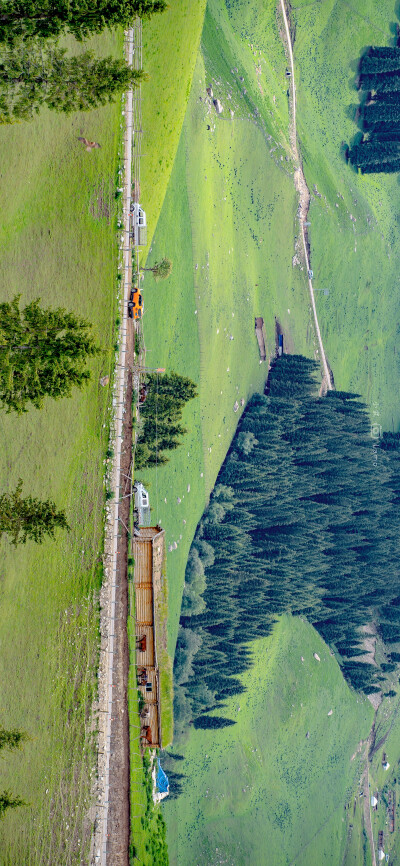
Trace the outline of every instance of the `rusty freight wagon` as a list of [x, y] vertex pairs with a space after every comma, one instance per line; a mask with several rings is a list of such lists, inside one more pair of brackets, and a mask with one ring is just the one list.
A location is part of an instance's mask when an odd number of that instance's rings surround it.
[[132, 550], [135, 563], [134, 574], [135, 596], [135, 621], [137, 684], [144, 701], [140, 721], [141, 728], [140, 735], [142, 747], [161, 747], [161, 709], [159, 675], [157, 656], [155, 602], [161, 586], [163, 564], [165, 553], [165, 533], [160, 526], [142, 528], [135, 531], [132, 542]]

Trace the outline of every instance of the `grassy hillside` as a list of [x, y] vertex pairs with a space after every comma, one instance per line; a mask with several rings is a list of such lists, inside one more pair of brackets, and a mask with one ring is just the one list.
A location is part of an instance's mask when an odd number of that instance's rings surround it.
[[[154, 284], [150, 275], [145, 279], [147, 364], [185, 372], [199, 383], [199, 398], [187, 407], [185, 421], [189, 433], [166, 467], [146, 474], [155, 515], [167, 530], [167, 544], [177, 546], [167, 555], [170, 592], [170, 648], [174, 647], [186, 557], [193, 533], [241, 413], [233, 413], [233, 404], [261, 387], [265, 371], [259, 363], [253, 328], [254, 314], [265, 317], [269, 348], [273, 348], [274, 315], [281, 320], [291, 349], [313, 354], [305, 274], [290, 265], [298, 226], [291, 164], [287, 161], [287, 130], [286, 65], [275, 18], [276, 3], [228, 4], [212, 0], [207, 5], [201, 48], [177, 156], [149, 259], [150, 263], [165, 254], [174, 260], [174, 272], [166, 283]], [[183, 796], [165, 805], [172, 863], [249, 862], [264, 864], [266, 849], [270, 864], [349, 863], [370, 863], [362, 827], [362, 811], [356, 803], [353, 830], [343, 810], [361, 766], [351, 759], [360, 738], [368, 735], [373, 715], [370, 705], [349, 691], [334, 660], [309, 626], [286, 618], [279, 623], [270, 642], [260, 643], [260, 654], [245, 697], [239, 699], [238, 725], [212, 739], [208, 733], [190, 732], [184, 769], [189, 779]], [[345, 90], [344, 63], [368, 38], [358, 32], [358, 18], [346, 19], [349, 35], [339, 26], [330, 33], [328, 19], [333, 3], [296, 9], [300, 139], [310, 188], [317, 184], [310, 211], [312, 255], [316, 289], [329, 287], [329, 296], [316, 292], [331, 364], [339, 388], [350, 387], [368, 399], [384, 425], [391, 425], [390, 396], [395, 379], [386, 343], [394, 329], [394, 254], [389, 260], [382, 233], [390, 229], [394, 208], [393, 187], [386, 178], [369, 200], [340, 157], [340, 140], [352, 136], [352, 122], [344, 116], [347, 131], [341, 132], [337, 94]], [[206, 84], [225, 108], [219, 117], [207, 100]], [[387, 185], [385, 220], [376, 228], [382, 189]], [[302, 648], [319, 653], [327, 668], [308, 658]], [[376, 304], [372, 288], [377, 277], [384, 304]], [[360, 296], [353, 286], [359, 278], [360, 260], [364, 282]], [[291, 649], [306, 659], [299, 674]], [[334, 79], [323, 72], [335, 62]], [[363, 235], [362, 219], [375, 242]], [[278, 661], [264, 659], [265, 646]], [[357, 97], [348, 91], [346, 105]]]
[[[265, 317], [269, 351], [274, 352], [275, 315], [282, 321], [291, 344], [308, 353], [313, 349], [307, 342], [308, 307], [304, 275], [292, 269], [290, 253], [282, 239], [294, 237], [296, 204], [290, 165], [285, 160], [285, 148], [270, 141], [265, 126], [241, 103], [237, 85], [232, 85], [230, 67], [234, 50], [227, 43], [235, 38], [227, 15], [217, 21], [210, 15], [216, 4], [207, 11], [200, 55], [197, 62], [190, 99], [175, 164], [149, 258], [149, 264], [166, 254], [175, 264], [169, 280], [156, 284], [148, 274], [143, 282], [146, 307], [144, 327], [148, 366], [165, 367], [190, 376], [199, 385], [199, 397], [185, 409], [184, 422], [189, 431], [179, 449], [171, 454], [169, 464], [142, 474], [149, 487], [154, 516], [167, 530], [167, 546], [178, 545], [168, 553], [170, 649], [174, 651], [186, 559], [196, 525], [230, 443], [241, 409], [240, 402], [265, 384], [266, 364], [261, 364], [254, 332], [254, 315]], [[284, 76], [285, 60], [272, 19], [269, 37]], [[206, 86], [211, 83], [225, 110], [220, 117], [206, 100]], [[234, 119], [229, 114], [229, 104], [234, 104]]]
[[[370, 778], [371, 792], [379, 792], [377, 812], [372, 811], [372, 823], [374, 838], [377, 846], [378, 832], [384, 828], [384, 850], [389, 854], [390, 862], [396, 866], [400, 861], [400, 840], [399, 827], [400, 809], [399, 805], [400, 789], [399, 767], [400, 755], [399, 745], [400, 739], [400, 697], [393, 696], [387, 697], [377, 713], [375, 749], [370, 768]], [[394, 794], [395, 806], [395, 832], [391, 832], [389, 822], [387, 822], [388, 815], [389, 791]], [[382, 761], [384, 752], [390, 765], [388, 770], [383, 770]], [[398, 689], [398, 677], [393, 674], [392, 692]]]
[[[348, 689], [337, 664], [316, 632], [300, 620], [282, 617], [270, 637], [254, 644], [254, 667], [245, 677], [246, 693], [229, 701], [225, 713], [236, 720], [236, 726], [218, 731], [193, 731], [178, 770], [187, 776], [182, 795], [165, 806], [169, 836], [170, 863], [180, 865], [199, 863], [258, 864], [308, 866], [312, 863], [337, 864], [341, 862], [347, 835], [345, 804], [360, 770], [360, 756], [352, 758], [360, 739], [368, 735], [373, 715], [369, 702]], [[320, 656], [320, 663], [314, 657], [314, 652]]]
[[[3, 864], [74, 863], [87, 862], [90, 827], [87, 816], [94, 763], [93, 730], [88, 720], [96, 685], [98, 633], [98, 610], [94, 595], [100, 585], [103, 524], [103, 463], [108, 437], [108, 389], [99, 388], [99, 376], [112, 373], [116, 290], [117, 252], [115, 190], [122, 119], [119, 102], [107, 109], [65, 117], [44, 111], [34, 122], [1, 130], [0, 223], [0, 278], [2, 299], [8, 299], [20, 291], [23, 304], [40, 295], [43, 303], [68, 307], [90, 319], [105, 353], [92, 364], [92, 382], [85, 391], [57, 404], [47, 401], [41, 413], [33, 409], [21, 419], [0, 414], [2, 448], [0, 458], [1, 490], [12, 489], [21, 475], [26, 492], [53, 499], [66, 510], [72, 531], [39, 548], [30, 543], [15, 552], [4, 538], [1, 542], [0, 675], [2, 690], [1, 724], [23, 728], [31, 738], [20, 754], [6, 755], [2, 763], [2, 788], [8, 787], [28, 801], [29, 808], [16, 810], [1, 823], [0, 844]], [[171, 77], [168, 87], [159, 65], [163, 22], [144, 24], [144, 66], [151, 74], [151, 99], [146, 100], [143, 121], [151, 159], [144, 158], [142, 181], [151, 225], [155, 225], [178, 142], [205, 5], [198, 4], [193, 14], [173, 3], [164, 21], [169, 21], [179, 47], [170, 40], [170, 52], [162, 52]], [[100, 52], [122, 54], [122, 34], [95, 39], [91, 45]], [[88, 154], [76, 138], [82, 134], [101, 143], [101, 149]], [[156, 140], [160, 143], [156, 162], [162, 153], [162, 167], [155, 169]], [[182, 95], [182, 80], [188, 82]]]
[[[0, 413], [0, 474], [2, 490], [12, 489], [22, 476], [25, 491], [44, 498], [51, 497], [66, 510], [72, 532], [59, 534], [56, 541], [14, 549], [4, 537], [1, 542], [0, 677], [2, 696], [1, 724], [23, 728], [31, 738], [20, 754], [6, 755], [2, 761], [2, 788], [10, 787], [30, 804], [6, 816], [0, 827], [3, 864], [74, 863], [87, 856], [89, 825], [86, 818], [94, 760], [88, 715], [96, 684], [98, 611], [94, 595], [101, 579], [103, 459], [108, 435], [108, 391], [99, 387], [99, 376], [111, 372], [117, 253], [115, 234], [115, 184], [119, 140], [120, 104], [97, 111], [65, 117], [43, 111], [35, 122], [1, 129], [2, 167], [0, 181], [1, 218], [0, 223], [0, 281], [3, 300], [21, 292], [23, 304], [40, 295], [44, 305], [61, 305], [89, 318], [105, 354], [91, 364], [92, 376], [89, 388], [57, 403], [46, 401], [42, 412], [32, 409], [20, 418]], [[95, 43], [98, 50], [121, 54], [123, 38], [107, 36]], [[101, 143], [101, 149], [88, 155], [76, 138], [82, 134]]]
[[310, 211], [311, 258], [316, 288], [329, 288], [329, 296], [317, 291], [318, 310], [327, 353], [338, 387], [356, 391], [361, 394], [379, 415], [383, 428], [397, 429], [400, 421], [400, 406], [396, 399], [399, 364], [397, 337], [400, 319], [398, 270], [396, 250], [400, 241], [400, 227], [398, 217], [399, 188], [397, 175], [358, 176], [343, 160], [341, 143], [350, 143], [358, 130], [352, 118], [359, 100], [354, 85], [359, 56], [368, 44], [387, 45], [392, 37], [390, 29], [394, 15], [393, 3], [388, 0], [378, 4], [365, 0], [360, 11], [341, 0], [332, 0], [315, 6], [299, 0], [292, 14], [296, 27], [295, 54], [298, 94], [298, 127], [306, 177], [313, 196]]
[[[203, 23], [206, 0], [169, 0], [167, 9], [162, 15], [156, 15], [143, 25], [143, 64], [148, 76], [148, 81], [142, 85], [142, 121], [143, 137], [141, 150], [142, 154], [140, 169], [141, 177], [140, 188], [141, 200], [147, 215], [149, 247], [159, 217], [175, 157], [187, 104]], [[143, 262], [148, 253], [143, 250]]]

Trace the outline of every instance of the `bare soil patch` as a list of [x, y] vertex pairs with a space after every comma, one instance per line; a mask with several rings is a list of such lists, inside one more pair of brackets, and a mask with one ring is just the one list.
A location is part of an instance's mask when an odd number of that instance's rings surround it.
[[89, 205], [89, 210], [93, 218], [98, 221], [106, 218], [107, 224], [110, 224], [112, 208], [112, 192], [111, 188], [106, 189], [104, 183], [101, 186], [94, 190]]

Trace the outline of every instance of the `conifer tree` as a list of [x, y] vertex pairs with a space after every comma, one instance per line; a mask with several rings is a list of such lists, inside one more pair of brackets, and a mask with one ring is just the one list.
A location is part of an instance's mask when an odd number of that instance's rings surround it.
[[69, 529], [64, 511], [57, 510], [55, 503], [50, 500], [43, 501], [31, 496], [22, 497], [22, 479], [19, 479], [16, 489], [11, 493], [7, 493], [0, 496], [0, 537], [4, 532], [9, 536], [11, 543], [15, 546], [24, 543], [28, 540], [32, 540], [41, 544], [46, 537], [54, 538], [56, 528]]
[[16, 296], [11, 303], [0, 303], [0, 401], [7, 411], [26, 412], [30, 402], [37, 408], [42, 408], [45, 395], [57, 399], [71, 394], [73, 386], [82, 387], [91, 376], [86, 367], [87, 360], [101, 352], [90, 333], [91, 325], [83, 319], [60, 308], [52, 309], [42, 309], [37, 299], [21, 310], [19, 306], [20, 296]]
[[72, 33], [79, 41], [95, 33], [99, 33], [105, 28], [130, 27], [136, 17], [149, 18], [154, 14], [162, 12], [167, 8], [166, 0], [94, 0], [90, 2], [86, 0], [20, 0], [0, 0], [0, 42], [13, 43], [19, 40], [34, 37], [57, 37], [65, 31]]
[[144, 77], [144, 73], [128, 66], [124, 61], [111, 57], [97, 58], [91, 50], [68, 58], [65, 49], [61, 49], [51, 44], [30, 40], [22, 46], [18, 45], [0, 51], [0, 123], [7, 124], [22, 120], [31, 120], [44, 104], [51, 110], [67, 113], [74, 111], [86, 111], [114, 100], [116, 94], [126, 91], [130, 86], [137, 86]]

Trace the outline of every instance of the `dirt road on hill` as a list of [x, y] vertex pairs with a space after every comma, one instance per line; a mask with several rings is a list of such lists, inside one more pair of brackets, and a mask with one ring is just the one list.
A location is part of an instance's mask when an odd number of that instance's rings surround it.
[[368, 754], [366, 760], [366, 765], [364, 773], [363, 791], [364, 797], [364, 823], [370, 846], [373, 866], [377, 866], [376, 861], [375, 847], [374, 843], [372, 827], [371, 814], [370, 794], [369, 777]]
[[[299, 203], [298, 214], [302, 238], [303, 253], [307, 272], [311, 273], [310, 264], [309, 247], [306, 224], [310, 201], [310, 195], [303, 171], [297, 140], [296, 109], [296, 92], [294, 62], [291, 37], [286, 9], [285, 0], [280, 0], [285, 29], [285, 43], [289, 56], [291, 71], [291, 83], [289, 104], [290, 116], [290, 125], [289, 134], [293, 160], [296, 166], [294, 176], [295, 187], [299, 195]], [[324, 348], [317, 315], [312, 279], [308, 276], [309, 289], [314, 322], [319, 348], [319, 353], [324, 373], [324, 382], [326, 390], [332, 390], [333, 386]]]

